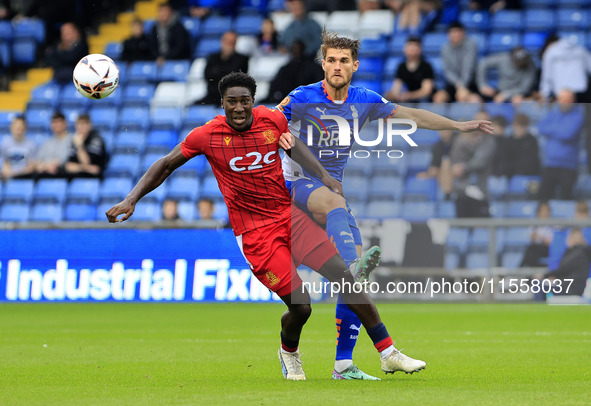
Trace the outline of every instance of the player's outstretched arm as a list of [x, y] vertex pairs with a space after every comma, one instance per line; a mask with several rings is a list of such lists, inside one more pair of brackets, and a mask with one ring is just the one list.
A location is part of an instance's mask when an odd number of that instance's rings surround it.
[[[289, 133], [283, 133], [280, 138], [280, 146], [285, 149], [287, 154], [296, 162], [301, 165], [304, 169], [317, 175], [327, 187], [342, 196], [344, 195], [341, 183], [330, 175], [315, 157], [306, 144], [305, 144], [298, 138]], [[291, 148], [285, 148], [285, 146], [291, 146]]]
[[492, 123], [486, 120], [475, 120], [463, 122], [455, 121], [424, 109], [418, 109], [401, 106], [399, 105], [395, 118], [400, 118], [413, 120], [417, 125], [420, 128], [432, 130], [454, 130], [462, 132], [466, 132], [481, 131], [492, 135], [493, 130]]
[[[133, 213], [137, 202], [144, 196], [156, 188], [175, 170], [189, 160], [182, 155], [180, 143], [165, 156], [154, 162], [123, 201], [110, 208], [106, 213], [107, 218], [110, 223], [126, 221]], [[116, 218], [123, 213], [124, 215], [120, 220]]]

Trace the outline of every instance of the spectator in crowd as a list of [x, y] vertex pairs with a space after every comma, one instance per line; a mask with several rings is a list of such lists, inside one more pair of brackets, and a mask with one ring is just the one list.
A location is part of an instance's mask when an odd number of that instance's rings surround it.
[[[553, 237], [554, 232], [554, 228], [547, 226], [535, 226], [530, 228], [530, 242], [525, 251], [520, 267], [540, 267], [546, 265], [549, 254], [549, 247]], [[537, 219], [547, 219], [551, 218], [551, 209], [548, 203], [543, 201], [539, 203], [537, 210]]]
[[51, 119], [51, 130], [53, 133], [53, 137], [44, 142], [41, 146], [37, 155], [36, 166], [36, 176], [41, 178], [48, 177], [64, 177], [63, 166], [69, 156], [72, 140], [72, 136], [67, 133], [67, 123], [64, 115], [60, 112], [55, 112]]
[[162, 205], [162, 220], [168, 222], [175, 222], [181, 220], [178, 211], [178, 201], [171, 199], [165, 199]]
[[88, 46], [79, 29], [75, 24], [71, 22], [64, 23], [60, 29], [61, 37], [61, 41], [54, 47], [49, 50], [47, 54], [47, 63], [54, 71], [54, 80], [63, 84], [72, 82], [72, 76], [74, 68], [81, 59], [89, 53]]
[[358, 0], [357, 8], [360, 14], [362, 14], [367, 11], [372, 10], [379, 10], [381, 6], [380, 1], [378, 0]]
[[540, 83], [540, 94], [543, 101], [554, 99], [562, 89], [570, 89], [575, 93], [576, 101], [582, 103], [587, 103], [591, 102], [591, 90], [589, 84], [588, 76], [591, 72], [591, 53], [586, 49], [567, 38], [561, 40], [557, 35], [552, 35], [547, 39], [546, 46], [542, 54], [541, 78]]
[[11, 19], [13, 14], [12, 10], [10, 6], [10, 1], [8, 0], [0, 0], [0, 21], [5, 20], [9, 20]]
[[437, 0], [394, 0], [392, 1], [387, 1], [386, 5], [394, 11], [399, 16], [396, 26], [396, 30], [400, 32], [406, 32], [412, 35], [419, 35], [423, 32], [428, 29], [431, 24], [436, 20], [439, 11], [441, 7], [441, 3]]
[[586, 200], [578, 200], [575, 205], [575, 213], [574, 218], [577, 219], [588, 219], [589, 217], [589, 208], [588, 204]]
[[506, 161], [505, 157], [506, 149], [506, 145], [508, 138], [506, 137], [507, 119], [501, 115], [496, 115], [491, 120], [493, 124], [493, 136], [495, 143], [495, 152], [493, 160], [493, 164], [491, 175], [498, 176], [506, 176], [506, 171], [505, 167]]
[[294, 89], [302, 84], [318, 82], [324, 78], [324, 74], [322, 69], [319, 64], [315, 62], [313, 58], [305, 56], [305, 44], [297, 39], [292, 45], [291, 50], [291, 60], [279, 70], [276, 76], [272, 81], [270, 85], [269, 94], [265, 102], [270, 103], [279, 103], [284, 99], [285, 95], [290, 93]]
[[409, 102], [430, 101], [434, 91], [434, 75], [432, 67], [422, 56], [421, 40], [417, 37], [409, 37], [405, 43], [403, 51], [405, 56], [405, 60], [399, 64], [392, 87], [385, 95], [388, 100], [399, 102]]
[[278, 51], [279, 43], [279, 35], [276, 30], [272, 19], [268, 18], [265, 18], [262, 23], [261, 28], [261, 32], [257, 35], [258, 49], [258, 53], [263, 55], [267, 55], [272, 54]]
[[479, 102], [480, 98], [477, 93], [477, 88], [475, 82], [475, 74], [478, 56], [478, 52], [476, 43], [466, 35], [464, 26], [460, 22], [456, 22], [449, 25], [448, 30], [448, 41], [443, 47], [441, 51], [441, 56], [443, 64], [443, 71], [446, 84], [445, 88], [438, 90], [434, 96], [434, 102], [439, 103], [443, 103], [451, 101], [466, 102]]
[[517, 10], [521, 9], [521, 0], [472, 0], [468, 3], [468, 7], [473, 10], [488, 10], [492, 14], [493, 14], [500, 10], [505, 9], [510, 9]]
[[[574, 228], [569, 231], [566, 243], [567, 248], [560, 260], [558, 268], [543, 275], [537, 275], [538, 280], [548, 279], [552, 281], [561, 280], [563, 289], [554, 293], [556, 295], [571, 295], [582, 296], [585, 289], [591, 265], [591, 248], [587, 242], [580, 228]], [[567, 292], [566, 288], [569, 283], [563, 279], [573, 279]]]
[[190, 36], [178, 18], [172, 7], [169, 3], [164, 3], [159, 5], [157, 20], [152, 29], [149, 38], [150, 49], [152, 56], [160, 66], [167, 60], [191, 59], [191, 43]]
[[428, 170], [417, 174], [417, 178], [421, 179], [436, 178], [441, 189], [444, 192], [446, 200], [450, 199], [453, 185], [453, 176], [451, 172], [450, 155], [451, 149], [457, 135], [451, 130], [443, 130], [439, 132], [440, 140], [432, 146], [432, 159]]
[[220, 101], [219, 91], [217, 87], [217, 84], [221, 78], [230, 73], [236, 71], [241, 71], [245, 73], [248, 71], [248, 57], [236, 52], [236, 48], [237, 34], [233, 31], [226, 31], [221, 38], [221, 48], [220, 52], [214, 53], [208, 56], [206, 66], [204, 72], [204, 76], [208, 83], [208, 91], [206, 96], [196, 104], [215, 104], [219, 105]]
[[516, 175], [540, 175], [541, 168], [538, 141], [529, 131], [530, 120], [528, 116], [524, 114], [517, 114], [514, 118], [512, 126], [512, 136], [506, 139], [503, 158], [505, 162], [504, 167], [505, 175], [510, 178]]
[[[493, 137], [483, 132], [461, 133], [453, 144], [450, 154], [451, 169], [454, 180], [453, 190], [456, 196], [456, 217], [489, 217], [488, 193], [487, 184], [488, 177], [492, 169], [492, 162], [495, 151], [495, 142]], [[474, 118], [476, 120], [490, 120], [488, 114], [484, 112], [478, 112]]]
[[280, 44], [283, 48], [283, 52], [290, 50], [292, 45], [295, 40], [299, 40], [306, 45], [306, 56], [314, 57], [317, 53], [321, 44], [321, 37], [322, 29], [318, 23], [313, 19], [309, 17], [306, 10], [306, 6], [302, 0], [287, 0], [286, 4], [289, 11], [293, 15], [294, 19], [285, 29], [280, 38]]
[[34, 142], [26, 138], [26, 123], [23, 116], [17, 116], [12, 121], [10, 127], [11, 137], [4, 137], [0, 145], [0, 156], [2, 159], [1, 178], [5, 180], [15, 178], [29, 177], [34, 173], [35, 167], [35, 158], [37, 147]]
[[123, 42], [123, 48], [121, 56], [121, 60], [128, 62], [149, 60], [152, 59], [152, 55], [148, 38], [144, 31], [144, 24], [142, 20], [136, 17], [132, 22], [131, 30], [133, 34]]
[[75, 133], [72, 139], [68, 158], [64, 166], [66, 175], [71, 178], [78, 177], [101, 177], [107, 162], [107, 155], [104, 141], [95, 129], [93, 129], [89, 114], [81, 114], [77, 119], [75, 125]]
[[[478, 65], [477, 74], [477, 82], [480, 93], [486, 100], [492, 100], [496, 102], [501, 102], [510, 101], [514, 103], [518, 103], [531, 94], [534, 87], [536, 79], [536, 67], [530, 55], [524, 47], [516, 47], [509, 52], [491, 55], [482, 59]], [[498, 89], [493, 88], [487, 81], [487, 75], [490, 70], [497, 70], [498, 74]]]
[[214, 208], [214, 204], [213, 200], [206, 198], [201, 198], [198, 202], [197, 206], [199, 217], [199, 219], [204, 220], [213, 220]]
[[571, 90], [563, 89], [557, 96], [557, 105], [552, 111], [539, 121], [537, 126], [539, 134], [545, 138], [543, 154], [544, 158], [539, 196], [539, 200], [564, 199], [569, 200], [573, 198], [573, 189], [576, 181], [577, 173], [580, 135], [584, 117], [580, 106], [575, 105], [575, 95]]

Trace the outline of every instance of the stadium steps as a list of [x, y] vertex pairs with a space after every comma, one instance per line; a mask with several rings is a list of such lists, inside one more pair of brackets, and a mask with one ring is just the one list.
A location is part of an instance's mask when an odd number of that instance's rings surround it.
[[24, 111], [29, 100], [31, 91], [37, 86], [51, 79], [53, 72], [51, 68], [32, 68], [27, 71], [27, 80], [15, 80], [10, 82], [8, 92], [0, 92], [0, 110], [17, 110]]

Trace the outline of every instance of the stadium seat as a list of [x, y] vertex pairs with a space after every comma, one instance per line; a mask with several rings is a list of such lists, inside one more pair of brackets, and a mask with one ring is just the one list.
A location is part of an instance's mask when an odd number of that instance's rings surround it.
[[503, 250], [505, 252], [523, 252], [526, 247], [531, 243], [531, 230], [527, 227], [511, 227], [503, 230], [503, 245], [504, 243]]
[[441, 201], [437, 203], [436, 216], [438, 218], [455, 218], [457, 217], [456, 212], [455, 203], [451, 201]]
[[444, 258], [444, 267], [449, 270], [454, 270], [460, 268], [461, 264], [461, 255], [458, 254], [453, 252], [446, 252]]
[[65, 200], [68, 183], [65, 179], [39, 179], [34, 187], [33, 200], [37, 203], [54, 203], [63, 204], [64, 200]]
[[104, 174], [107, 177], [124, 177], [133, 178], [138, 174], [140, 162], [140, 157], [135, 154], [114, 154], [110, 159]]
[[429, 168], [432, 158], [432, 153], [430, 149], [421, 149], [414, 148], [411, 152], [406, 155], [405, 159], [409, 161], [408, 162], [406, 177], [413, 177], [420, 172], [425, 171]]
[[27, 66], [34, 64], [36, 60], [37, 44], [34, 39], [23, 38], [15, 40], [12, 45], [12, 55], [11, 59], [13, 64]]
[[232, 30], [234, 31], [239, 35], [256, 35], [260, 32], [263, 19], [261, 15], [247, 14], [243, 14], [237, 16], [232, 25]]
[[66, 204], [65, 210], [65, 214], [64, 219], [67, 221], [94, 221], [96, 216], [96, 206], [93, 204], [76, 203]]
[[192, 201], [182, 201], [178, 203], [178, 213], [180, 218], [185, 221], [193, 221], [197, 215], [196, 203]]
[[[258, 48], [258, 38], [254, 35], [241, 35], [237, 37], [236, 46], [236, 52], [246, 55], [250, 57], [256, 53]], [[258, 93], [258, 87], [257, 89], [257, 95]]]
[[588, 28], [590, 23], [589, 18], [589, 13], [587, 10], [583, 10], [575, 8], [571, 9], [558, 9], [558, 30], [584, 30]]
[[139, 130], [146, 131], [150, 123], [149, 118], [149, 109], [146, 107], [124, 107], [121, 111], [118, 122], [118, 127], [121, 131], [122, 129], [133, 130]]
[[572, 43], [585, 47], [586, 41], [586, 37], [587, 33], [584, 31], [573, 31], [567, 30], [569, 31], [560, 31], [558, 32], [558, 36], [562, 39], [566, 39]]
[[131, 178], [119, 177], [111, 177], [103, 180], [99, 188], [99, 199], [101, 202], [108, 201], [119, 201], [125, 198], [126, 195], [131, 191], [133, 187], [133, 183]]
[[[488, 228], [474, 228], [470, 234], [467, 251], [470, 252], [488, 252], [490, 244], [491, 244], [490, 231]], [[498, 253], [503, 245], [503, 233], [501, 229], [497, 229], [495, 232], [496, 242], [496, 249]]]
[[522, 12], [517, 10], [500, 10], [492, 15], [490, 22], [490, 27], [493, 32], [508, 31], [519, 31], [523, 30], [523, 25], [524, 25]]
[[21, 112], [13, 111], [0, 111], [0, 132], [8, 134], [10, 131], [10, 126], [12, 121], [16, 116], [21, 115]]
[[539, 52], [543, 46], [545, 42], [546, 38], [546, 34], [542, 32], [525, 32], [523, 36], [523, 46], [530, 52]]
[[489, 204], [489, 213], [492, 218], [504, 218], [505, 216], [506, 210], [506, 206], [505, 202], [497, 201], [492, 200]]
[[509, 103], [486, 103], [485, 108], [486, 112], [492, 117], [499, 115], [503, 116], [507, 121], [508, 123], [512, 123], [515, 112], [514, 109], [513, 104]]
[[151, 108], [160, 107], [169, 107], [180, 108], [184, 107], [185, 101], [185, 91], [187, 87], [186, 82], [162, 82], [157, 87], [151, 102]]
[[[228, 16], [220, 16], [212, 15], [203, 22], [201, 31], [201, 35], [209, 37], [216, 37], [219, 43], [219, 39], [232, 25], [232, 18]], [[256, 27], [260, 29], [260, 24]]]
[[30, 212], [29, 206], [27, 204], [11, 203], [4, 203], [0, 208], [0, 221], [5, 222], [24, 222], [28, 221]]
[[465, 120], [472, 120], [475, 115], [481, 110], [481, 105], [477, 103], [451, 103], [448, 110], [447, 116], [455, 120], [467, 121]]
[[556, 28], [555, 13], [554, 11], [541, 9], [526, 9], [524, 12], [524, 26], [527, 31], [543, 31], [548, 32], [553, 30]]
[[14, 30], [13, 34], [15, 39], [32, 39], [38, 44], [43, 44], [45, 40], [45, 25], [44, 21], [39, 19], [33, 18], [25, 18], [19, 20], [14, 23]]
[[384, 79], [386, 79], [390, 82], [389, 87], [393, 84], [391, 83], [395, 77], [397, 72], [398, 67], [403, 60], [403, 57], [397, 56], [390, 56], [385, 60], [383, 74]]
[[417, 131], [413, 134], [412, 139], [421, 147], [431, 147], [435, 144], [440, 141], [440, 137], [437, 131], [421, 129], [417, 129]]
[[150, 128], [153, 129], [163, 130], [178, 131], [180, 128], [182, 120], [182, 109], [175, 107], [153, 107], [150, 114]]
[[162, 218], [162, 214], [161, 207], [158, 203], [154, 202], [149, 202], [141, 200], [136, 206], [133, 215], [130, 219], [134, 221], [160, 221]]
[[463, 24], [465, 28], [469, 33], [476, 32], [482, 32], [488, 30], [489, 22], [489, 13], [486, 11], [477, 10], [479, 11], [468, 10], [464, 10], [460, 12], [459, 21]]
[[55, 222], [61, 222], [63, 219], [63, 210], [61, 204], [51, 203], [37, 203], [32, 206], [29, 221]]
[[397, 32], [392, 37], [388, 44], [388, 51], [391, 56], [395, 56], [401, 58], [404, 56], [403, 51], [404, 46], [408, 37], [409, 36], [403, 33]]
[[185, 82], [189, 73], [190, 67], [190, 61], [186, 60], [170, 60], [164, 62], [162, 66], [157, 70], [156, 80], [158, 81]]
[[366, 177], [360, 176], [345, 176], [342, 183], [343, 189], [345, 195], [348, 200], [365, 202], [368, 196], [369, 189], [369, 185]]
[[549, 203], [552, 218], [563, 218], [570, 219], [574, 218], [575, 214], [575, 205], [576, 205], [575, 201], [557, 200], [550, 200]]
[[[408, 161], [407, 157], [397, 158], [390, 158], [387, 156], [381, 156], [377, 159], [370, 159], [366, 160], [362, 159], [355, 159], [364, 163], [365, 161], [369, 161], [371, 171], [374, 176], [388, 176], [386, 177], [400, 176], [402, 177], [406, 175], [407, 171], [407, 167]], [[349, 161], [350, 163], [353, 159]]]
[[168, 150], [172, 149], [177, 143], [177, 134], [175, 131], [165, 130], [152, 130], [147, 134], [146, 145], [146, 151], [154, 151], [157, 149], [161, 152], [163, 149]]
[[156, 87], [152, 84], [128, 84], [123, 90], [122, 99], [125, 107], [133, 107], [137, 106], [142, 107], [147, 107], [149, 104], [154, 94]]
[[95, 204], [98, 202], [100, 181], [99, 179], [93, 179], [77, 178], [72, 180], [68, 186], [66, 193], [66, 198], [69, 203], [82, 203]]
[[446, 252], [453, 252], [462, 254], [466, 252], [467, 250], [469, 238], [469, 230], [466, 228], [457, 228], [451, 227], [449, 230], [446, 241]]
[[437, 191], [437, 183], [436, 179], [432, 178], [424, 179], [419, 179], [412, 176], [407, 178], [405, 182], [404, 194], [403, 201], [433, 201], [436, 199]]
[[521, 35], [516, 33], [504, 33], [494, 32], [489, 36], [488, 53], [508, 52], [513, 48], [521, 44]]
[[333, 11], [328, 17], [326, 23], [326, 27], [327, 31], [332, 32], [337, 32], [343, 36], [348, 36], [357, 37], [358, 32], [360, 27], [359, 24], [360, 14], [356, 11]]
[[207, 58], [196, 58], [192, 63], [187, 77], [187, 81], [190, 82], [204, 80], [204, 72], [207, 61]]
[[13, 24], [8, 20], [1, 20], [0, 23], [0, 38], [8, 42], [12, 40], [13, 38], [14, 33]]
[[182, 177], [176, 176], [168, 181], [167, 198], [171, 198], [175, 200], [181, 201], [185, 200], [192, 201], [196, 201], [200, 194], [200, 184], [198, 179], [194, 178]]
[[127, 83], [140, 82], [140, 83], [149, 82], [155, 81], [157, 77], [158, 67], [157, 62], [149, 61], [136, 61], [130, 63], [127, 74]]
[[511, 199], [524, 199], [533, 198], [537, 190], [537, 184], [538, 186], [541, 178], [537, 176], [516, 175], [511, 178], [509, 182], [509, 186], [507, 192], [507, 197]]
[[466, 256], [466, 268], [471, 269], [484, 269], [489, 267], [489, 260], [488, 253], [474, 252], [476, 253], [468, 253]]
[[385, 219], [392, 218], [397, 218], [401, 216], [402, 209], [401, 208], [401, 203], [396, 201], [370, 201], [365, 207], [365, 212], [358, 216], [365, 218]]
[[202, 185], [201, 192], [201, 196], [214, 200], [214, 202], [221, 201], [223, 198], [218, 186], [217, 181], [214, 176], [205, 176]]
[[485, 56], [488, 52], [488, 35], [482, 32], [474, 32], [469, 35], [470, 39], [471, 39], [476, 43], [479, 55], [480, 57]]
[[63, 86], [61, 90], [58, 98], [58, 102], [60, 109], [73, 108], [86, 110], [92, 103], [96, 104], [97, 100], [92, 100], [85, 97], [81, 94], [78, 91], [72, 83]]
[[149, 167], [155, 162], [163, 156], [159, 154], [148, 153], [150, 154], [146, 154], [141, 158], [140, 169], [142, 173], [146, 172]]
[[411, 222], [424, 222], [430, 219], [435, 217], [435, 202], [409, 202], [411, 201], [402, 203], [401, 216], [405, 219]]
[[[365, 88], [373, 91], [379, 93], [382, 91], [382, 84], [380, 79], [364, 79], [358, 76], [358, 78], [352, 81], [352, 85], [355, 86]], [[381, 71], [375, 71], [373, 69], [370, 75], [379, 75]]]
[[389, 36], [391, 33], [394, 26], [394, 13], [390, 10], [366, 10], [361, 16], [359, 20], [359, 34], [361, 38], [384, 36]]
[[359, 50], [359, 57], [362, 58], [373, 57], [377, 56], [381, 57], [382, 56], [387, 45], [387, 40], [383, 37], [376, 38], [368, 38], [362, 39], [361, 46]]
[[108, 43], [107, 43], [104, 49], [104, 54], [112, 59], [117, 62], [121, 57], [121, 56], [123, 49], [123, 43], [121, 42], [110, 42]]
[[0, 38], [0, 58], [3, 62], [3, 63], [0, 67], [0, 74], [3, 74], [6, 69], [12, 65], [12, 59], [10, 43], [6, 40], [1, 37]]
[[537, 206], [537, 202], [533, 201], [511, 201], [507, 203], [506, 217], [515, 218], [534, 218], [536, 215]]
[[183, 126], [197, 127], [202, 125], [213, 118], [218, 114], [222, 114], [222, 110], [218, 106], [204, 105], [195, 105], [187, 108], [185, 115], [183, 119]]
[[196, 47], [193, 56], [195, 58], [205, 58], [211, 54], [215, 53], [220, 51], [221, 47], [220, 40], [219, 38], [201, 38]]
[[113, 148], [113, 153], [118, 154], [137, 154], [141, 155], [144, 151], [146, 142], [146, 137], [144, 131], [120, 131], [114, 141]]
[[89, 111], [89, 113], [93, 127], [97, 128], [100, 131], [106, 130], [109, 131], [114, 131], [117, 123], [119, 109], [113, 106], [101, 106], [97, 105], [92, 107]]
[[30, 131], [49, 131], [50, 127], [51, 117], [53, 113], [53, 109], [47, 108], [29, 108], [26, 113], [27, 129]]
[[49, 82], [33, 89], [31, 93], [31, 98], [28, 103], [27, 108], [50, 108], [52, 109], [56, 107], [58, 101], [58, 97], [60, 90], [60, 86], [55, 83]]
[[359, 57], [359, 67], [356, 73], [356, 81], [367, 80], [381, 80], [383, 70], [384, 62], [383, 58], [379, 57]]
[[441, 52], [441, 48], [448, 42], [447, 34], [440, 32], [432, 32], [424, 35], [422, 41], [422, 50], [424, 55], [430, 60], [430, 57], [439, 57]]
[[158, 187], [142, 198], [142, 201], [151, 202], [155, 202], [161, 205], [163, 201], [164, 201], [168, 194], [168, 186], [169, 182], [165, 182]]
[[207, 81], [203, 80], [196, 81], [190, 82], [186, 90], [184, 104], [190, 106], [204, 98], [207, 94], [208, 91], [207, 86]]
[[34, 181], [30, 179], [13, 179], [5, 182], [4, 187], [3, 196], [3, 200], [4, 204], [9, 203], [21, 203], [26, 204], [30, 203], [33, 197], [34, 191]]
[[264, 56], [253, 58], [252, 56], [249, 61], [249, 74], [254, 77], [257, 81], [260, 80], [270, 81], [274, 79], [280, 68], [288, 62], [288, 57], [283, 55], [274, 55], [272, 56]]
[[501, 267], [509, 269], [517, 269], [520, 267], [523, 257], [523, 252], [503, 252], [501, 259]]
[[181, 20], [182, 24], [189, 34], [191, 38], [191, 42], [194, 44], [199, 36], [201, 27], [201, 20], [197, 18], [187, 17], [182, 17]]
[[[219, 201], [214, 204], [214, 209], [213, 218], [215, 219], [224, 220], [227, 222], [229, 219], [229, 215], [227, 207], [225, 203], [221, 201]], [[197, 216], [198, 218], [198, 214], [197, 212]]]
[[368, 193], [368, 202], [376, 200], [402, 200], [404, 184], [402, 177], [388, 176], [374, 176], [369, 182], [367, 193]]
[[508, 188], [508, 181], [506, 177], [502, 176], [489, 176], [487, 180], [488, 192], [492, 200], [499, 200], [503, 198]]
[[524, 0], [523, 5], [524, 9], [533, 9], [538, 8], [547, 9], [551, 9], [556, 6], [557, 0]]
[[585, 199], [591, 198], [591, 174], [582, 173], [578, 175], [577, 180], [575, 187], [575, 193], [578, 198], [587, 198]]

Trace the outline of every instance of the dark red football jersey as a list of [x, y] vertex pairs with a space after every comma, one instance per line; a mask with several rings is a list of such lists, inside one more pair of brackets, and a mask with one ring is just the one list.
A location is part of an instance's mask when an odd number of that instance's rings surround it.
[[280, 221], [290, 216], [290, 194], [286, 187], [281, 165], [278, 142], [281, 134], [289, 131], [287, 121], [282, 112], [261, 105], [253, 109], [253, 124], [249, 130], [239, 132], [230, 127], [226, 122], [226, 116], [219, 115], [204, 125], [193, 129], [181, 143], [182, 154], [187, 158], [192, 158], [203, 153], [210, 163], [228, 209], [230, 222], [236, 235], [240, 235], [250, 230]]

